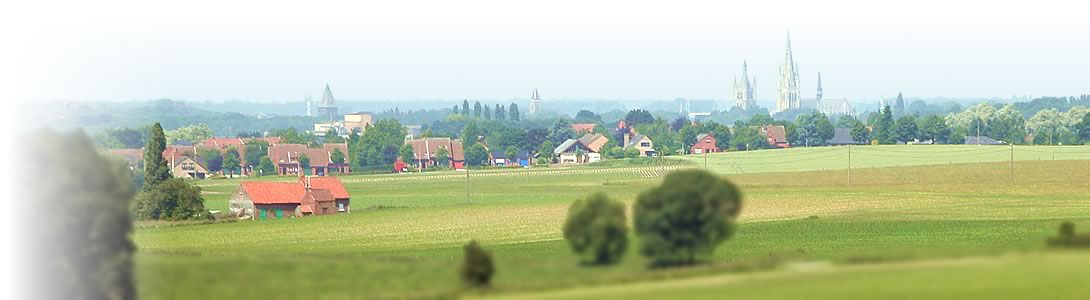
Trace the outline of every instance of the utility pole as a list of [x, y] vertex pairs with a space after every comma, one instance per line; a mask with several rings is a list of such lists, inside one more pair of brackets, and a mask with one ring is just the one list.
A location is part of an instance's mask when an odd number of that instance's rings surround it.
[[851, 183], [851, 149], [852, 145], [850, 143], [848, 146], [848, 164], [847, 162], [848, 168], [848, 184], [850, 187]]
[[466, 199], [466, 204], [470, 203], [470, 179], [469, 170], [470, 170], [468, 161], [466, 161], [464, 166], [466, 174], [466, 183], [465, 187]]
[[1015, 182], [1014, 163], [1014, 146], [1013, 142], [1010, 146], [1010, 162], [1011, 182], [1013, 183]]
[[703, 149], [704, 159], [704, 166], [706, 170], [708, 168], [707, 161], [707, 149]]

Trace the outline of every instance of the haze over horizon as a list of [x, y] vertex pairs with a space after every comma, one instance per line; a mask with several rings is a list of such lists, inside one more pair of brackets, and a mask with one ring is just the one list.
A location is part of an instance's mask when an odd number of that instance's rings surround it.
[[359, 5], [345, 8], [319, 3], [303, 8], [270, 5], [250, 16], [242, 16], [251, 6], [230, 3], [210, 12], [198, 5], [146, 13], [145, 7], [86, 6], [101, 14], [61, 12], [52, 20], [13, 19], [27, 32], [16, 32], [13, 52], [3, 56], [18, 73], [11, 75], [16, 88], [5, 96], [12, 99], [98, 101], [118, 101], [166, 98], [200, 101], [244, 100], [277, 102], [300, 101], [308, 93], [316, 99], [327, 82], [338, 99], [361, 100], [525, 99], [536, 86], [546, 99], [711, 99], [722, 103], [733, 97], [732, 80], [740, 75], [742, 62], [747, 61], [751, 78], [757, 78], [757, 98], [764, 104], [775, 100], [779, 65], [783, 60], [786, 33], [790, 30], [793, 53], [800, 69], [803, 96], [814, 97], [817, 73], [821, 72], [825, 97], [862, 101], [904, 92], [906, 97], [947, 97], [951, 98], [1076, 95], [1088, 93], [1090, 30], [1076, 10], [1061, 2], [1044, 1], [1028, 8], [1014, 2], [989, 4], [985, 11], [977, 4], [931, 1], [892, 4], [844, 1], [833, 3], [756, 3], [725, 7], [688, 1], [661, 7], [650, 2], [597, 3], [557, 2], [530, 11], [501, 1], [469, 4], [448, 3]]

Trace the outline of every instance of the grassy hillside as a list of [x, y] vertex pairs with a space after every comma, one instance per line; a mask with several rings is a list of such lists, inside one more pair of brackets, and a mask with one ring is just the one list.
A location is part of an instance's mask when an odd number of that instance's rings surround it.
[[[540, 168], [512, 173], [501, 171], [471, 171], [467, 199], [465, 174], [456, 172], [390, 175], [352, 176], [343, 178], [353, 197], [353, 214], [307, 218], [138, 229], [134, 237], [140, 249], [137, 261], [141, 296], [147, 298], [206, 297], [223, 298], [347, 298], [405, 296], [452, 296], [460, 290], [455, 271], [461, 259], [461, 245], [470, 239], [478, 239], [495, 254], [498, 270], [494, 290], [496, 294], [632, 282], [666, 278], [700, 278], [740, 269], [769, 268], [775, 262], [826, 262], [834, 265], [847, 262], [916, 259], [1041, 250], [1044, 238], [1054, 233], [1060, 220], [1074, 219], [1080, 228], [1090, 228], [1090, 161], [1016, 161], [1016, 178], [1012, 184], [1008, 163], [952, 164], [852, 170], [852, 184], [848, 186], [844, 170], [732, 174], [727, 176], [745, 188], [746, 200], [737, 236], [718, 249], [715, 263], [707, 266], [667, 271], [646, 269], [646, 261], [632, 251], [618, 267], [580, 268], [561, 239], [560, 226], [570, 202], [596, 190], [630, 203], [640, 191], [657, 182], [668, 169], [656, 167], [606, 167]], [[225, 204], [227, 194], [234, 190], [238, 180], [201, 181], [208, 194], [210, 205]], [[822, 148], [780, 150], [786, 156]], [[289, 178], [265, 178], [261, 180], [293, 180]]]

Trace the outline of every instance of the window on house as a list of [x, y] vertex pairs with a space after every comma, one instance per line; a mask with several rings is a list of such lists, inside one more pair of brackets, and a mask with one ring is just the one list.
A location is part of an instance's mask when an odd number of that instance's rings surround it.
[[650, 142], [641, 142], [640, 145], [642, 147], [650, 147]]
[[338, 203], [338, 211], [342, 211], [341, 212], [345, 211], [345, 207], [344, 203]]

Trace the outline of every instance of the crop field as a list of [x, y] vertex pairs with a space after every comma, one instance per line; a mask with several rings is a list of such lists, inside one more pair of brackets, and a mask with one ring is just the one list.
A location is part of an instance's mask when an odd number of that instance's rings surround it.
[[[1090, 147], [1014, 147], [1013, 175], [1009, 146], [852, 146], [851, 184], [847, 183], [847, 147], [806, 148], [708, 154], [707, 167], [741, 185], [746, 196], [738, 233], [716, 250], [714, 261], [704, 266], [667, 270], [651, 270], [633, 247], [619, 266], [581, 268], [561, 237], [561, 226], [570, 202], [599, 190], [627, 203], [673, 168], [704, 168], [704, 156], [687, 156], [655, 162], [521, 170], [471, 170], [467, 180], [465, 172], [343, 176], [352, 198], [352, 214], [292, 219], [175, 226], [140, 226], [133, 237], [139, 248], [136, 260], [140, 296], [151, 299], [196, 298], [268, 299], [279, 298], [489, 297], [618, 298], [676, 297], [679, 289], [689, 298], [717, 298], [728, 295], [749, 299], [799, 298], [815, 291], [826, 298], [874, 298], [866, 289], [853, 290], [843, 283], [824, 285], [820, 282], [851, 282], [893, 285], [892, 291], [911, 291], [897, 276], [920, 277], [937, 270], [949, 279], [970, 278], [983, 281], [981, 289], [1011, 287], [1003, 282], [1019, 282], [1018, 274], [1088, 274], [1089, 253], [1045, 251], [1042, 240], [1054, 234], [1060, 221], [1073, 220], [1081, 232], [1090, 227]], [[462, 292], [456, 274], [464, 244], [474, 238], [493, 252], [498, 272], [489, 292]], [[209, 209], [226, 209], [226, 201], [239, 179], [200, 181]], [[1075, 299], [1079, 290], [1062, 288], [1073, 281], [1059, 280], [1036, 293]], [[933, 292], [960, 287], [935, 281]], [[295, 180], [267, 176], [256, 180]], [[975, 294], [957, 298], [983, 297], [991, 294]], [[900, 298], [918, 298], [919, 294], [904, 294]]]

